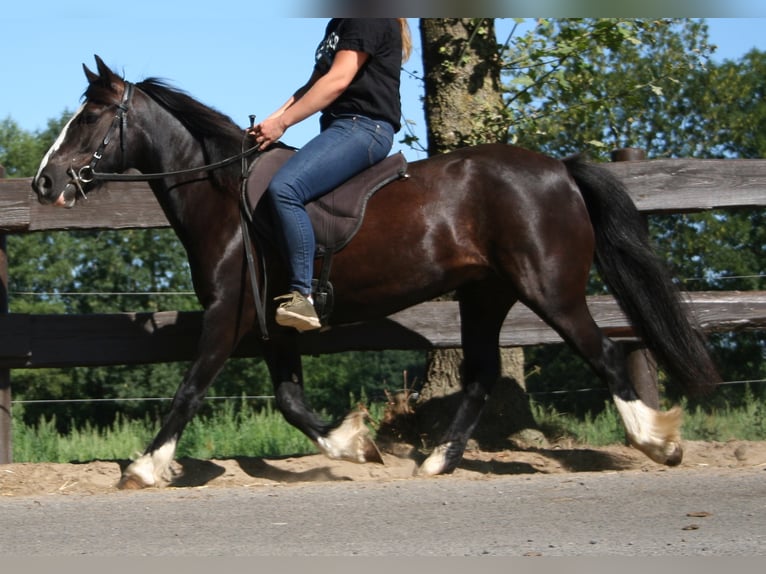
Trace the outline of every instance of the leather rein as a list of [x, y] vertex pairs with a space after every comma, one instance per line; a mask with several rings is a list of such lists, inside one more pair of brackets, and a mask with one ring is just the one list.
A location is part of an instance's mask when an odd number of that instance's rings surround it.
[[[241, 160], [241, 197], [245, 196], [248, 168], [247, 158], [260, 152], [256, 146], [244, 149], [245, 140], [243, 136], [241, 153], [210, 164], [180, 170], [145, 174], [103, 173], [95, 171], [96, 166], [101, 159], [106, 148], [111, 141], [115, 131], [119, 128], [120, 150], [124, 155], [125, 149], [125, 139], [124, 135], [127, 125], [126, 115], [129, 109], [134, 87], [132, 83], [125, 81], [123, 95], [114, 118], [99, 146], [93, 154], [88, 164], [77, 169], [70, 167], [67, 172], [78, 191], [84, 199], [88, 199], [82, 186], [95, 181], [147, 181], [176, 176], [217, 170]], [[245, 201], [240, 201], [240, 215], [243, 241], [250, 275], [254, 301], [262, 339], [269, 340], [265, 316], [265, 301], [266, 287], [264, 278], [264, 293], [261, 297], [255, 265], [247, 220], [246, 205]], [[261, 265], [264, 270], [263, 275], [265, 279], [265, 264], [261, 260]], [[251, 114], [250, 121], [252, 127], [255, 117]]]
[[[96, 166], [103, 156], [105, 149], [111, 141], [114, 131], [119, 128], [120, 132], [120, 149], [124, 154], [124, 133], [127, 125], [126, 114], [129, 109], [134, 89], [134, 84], [125, 81], [121, 103], [117, 105], [117, 112], [107, 132], [98, 148], [93, 154], [88, 164], [76, 170], [71, 166], [67, 172], [73, 180], [80, 193], [85, 197], [82, 186], [97, 180], [104, 181], [145, 181], [220, 169], [257, 153], [257, 145], [244, 150], [244, 138], [241, 153], [210, 164], [174, 171], [144, 174], [101, 173], [95, 171]], [[250, 116], [252, 124], [254, 116]]]

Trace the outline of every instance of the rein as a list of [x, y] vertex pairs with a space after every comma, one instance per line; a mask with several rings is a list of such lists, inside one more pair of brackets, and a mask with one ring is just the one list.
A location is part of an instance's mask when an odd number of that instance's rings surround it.
[[145, 174], [129, 174], [111, 173], [91, 172], [88, 180], [81, 178], [84, 183], [89, 183], [94, 180], [111, 181], [145, 181], [180, 175], [190, 174], [205, 171], [213, 171], [227, 166], [253, 155], [258, 151], [257, 147], [252, 147], [238, 154], [215, 163], [174, 171]]
[[244, 159], [258, 152], [257, 146], [245, 149], [240, 153], [211, 164], [206, 164], [201, 166], [174, 171], [143, 174], [129, 174], [96, 172], [95, 168], [98, 162], [102, 159], [104, 150], [110, 142], [114, 131], [119, 127], [120, 131], [120, 148], [124, 153], [124, 135], [126, 124], [126, 119], [125, 115], [128, 111], [134, 88], [133, 83], [126, 82], [121, 102], [117, 107], [117, 112], [114, 119], [101, 143], [91, 158], [90, 163], [76, 171], [72, 166], [68, 171], [80, 193], [85, 197], [81, 184], [87, 184], [97, 180], [104, 181], [146, 181], [181, 175], [197, 173], [204, 171], [213, 171], [227, 166]]
[[[71, 166], [67, 171], [77, 189], [84, 199], [88, 199], [82, 186], [97, 180], [104, 181], [146, 181], [219, 169], [241, 160], [241, 194], [244, 199], [246, 195], [248, 168], [247, 158], [259, 152], [257, 146], [245, 149], [245, 140], [243, 136], [240, 153], [214, 163], [180, 170], [145, 174], [96, 173], [95, 168], [112, 138], [113, 131], [120, 129], [120, 148], [123, 155], [125, 150], [124, 137], [126, 126], [126, 116], [134, 89], [133, 84], [125, 81], [123, 95], [115, 116], [102, 142], [92, 156], [89, 164], [77, 170]], [[246, 202], [240, 201], [241, 230], [251, 282], [255, 307], [262, 339], [269, 340], [265, 316], [265, 305], [266, 288], [264, 284], [264, 293], [261, 297], [247, 220]], [[251, 128], [253, 126], [255, 115], [250, 115]], [[262, 269], [266, 268], [262, 260]]]

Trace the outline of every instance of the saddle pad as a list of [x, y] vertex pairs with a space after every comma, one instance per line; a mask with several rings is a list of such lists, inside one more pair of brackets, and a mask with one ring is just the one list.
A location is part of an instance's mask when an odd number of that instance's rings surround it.
[[[368, 200], [374, 193], [387, 184], [406, 175], [407, 161], [400, 152], [390, 156], [352, 178], [334, 190], [318, 199], [307, 204], [306, 209], [310, 217], [315, 234], [318, 254], [341, 250], [351, 239], [360, 227]], [[251, 213], [255, 210], [274, 174], [295, 152], [294, 148], [276, 147], [259, 155], [250, 168], [247, 183], [246, 199]]]

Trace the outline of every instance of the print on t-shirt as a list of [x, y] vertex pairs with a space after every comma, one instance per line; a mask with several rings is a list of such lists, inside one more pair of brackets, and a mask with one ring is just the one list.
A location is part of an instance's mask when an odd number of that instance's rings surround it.
[[332, 32], [321, 42], [317, 48], [315, 58], [317, 67], [321, 63], [323, 67], [330, 68], [332, 64], [340, 38], [337, 32]]

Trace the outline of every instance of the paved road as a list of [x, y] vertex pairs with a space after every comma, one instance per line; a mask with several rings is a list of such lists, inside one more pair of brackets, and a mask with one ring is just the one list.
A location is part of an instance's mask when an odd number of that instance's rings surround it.
[[469, 480], [446, 477], [379, 483], [328, 483], [245, 488], [199, 488], [152, 490], [101, 495], [59, 495], [0, 499], [3, 533], [0, 537], [0, 556], [49, 556], [72, 555], [123, 556], [351, 556], [623, 556], [766, 556], [766, 469], [758, 467], [744, 470], [670, 470], [663, 472], [586, 473], [562, 475], [514, 475]]

